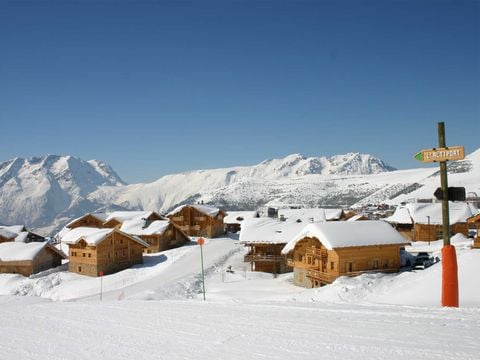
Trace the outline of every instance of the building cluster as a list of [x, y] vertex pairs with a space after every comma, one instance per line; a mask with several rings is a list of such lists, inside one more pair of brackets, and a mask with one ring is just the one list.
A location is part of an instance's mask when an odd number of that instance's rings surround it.
[[[205, 205], [182, 205], [165, 215], [152, 211], [119, 211], [108, 213], [88, 213], [70, 222], [50, 241], [26, 230], [24, 226], [0, 226], [0, 272], [17, 273], [25, 276], [58, 266], [68, 258], [68, 271], [95, 277], [114, 273], [137, 264], [143, 264], [143, 254], [156, 253], [184, 245], [190, 241], [190, 237], [202, 237], [215, 238], [227, 233], [240, 233], [239, 241], [248, 249], [243, 261], [250, 264], [251, 270], [279, 274], [293, 271], [294, 284], [306, 287], [316, 287], [331, 283], [340, 276], [354, 276], [367, 272], [399, 272], [401, 249], [412, 241], [433, 241], [442, 237], [441, 204], [411, 203], [399, 206], [382, 220], [370, 220], [366, 214], [358, 214], [340, 209], [267, 209], [263, 211], [230, 211], [226, 213], [218, 208]], [[480, 215], [476, 209], [464, 202], [451, 202], [450, 207], [451, 234], [461, 233], [468, 237], [469, 229], [477, 229], [473, 247], [480, 248]]]

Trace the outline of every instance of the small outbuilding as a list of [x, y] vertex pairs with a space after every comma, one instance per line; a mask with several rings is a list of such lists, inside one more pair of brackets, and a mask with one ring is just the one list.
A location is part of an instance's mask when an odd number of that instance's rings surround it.
[[117, 229], [103, 228], [80, 227], [71, 230], [63, 236], [62, 243], [69, 245], [69, 271], [90, 276], [98, 276], [103, 273], [104, 275], [111, 274], [130, 267], [134, 265], [143, 263], [143, 250], [150, 245], [138, 237], [127, 234]]
[[399, 233], [388, 224], [382, 221], [354, 221], [350, 222], [328, 222], [309, 224], [298, 234], [290, 240], [281, 253], [287, 257], [287, 265], [293, 267], [294, 277], [294, 284], [308, 288], [322, 286], [331, 283], [340, 276], [355, 276], [368, 272], [398, 272], [400, 267], [400, 248], [408, 243]]
[[176, 208], [166, 216], [186, 234], [190, 236], [201, 236], [211, 238], [219, 237], [224, 234], [224, 221], [225, 213], [220, 209], [215, 207], [204, 205], [183, 205]]
[[20, 274], [24, 276], [29, 276], [32, 274], [50, 269], [62, 265], [62, 260], [66, 258], [65, 254], [47, 242], [31, 242], [27, 243], [21, 242], [13, 242], [5, 242], [0, 244], [0, 273], [13, 273]]
[[225, 232], [228, 233], [238, 233], [241, 229], [241, 225], [245, 219], [249, 219], [254, 218], [259, 216], [257, 211], [228, 211], [224, 218]]

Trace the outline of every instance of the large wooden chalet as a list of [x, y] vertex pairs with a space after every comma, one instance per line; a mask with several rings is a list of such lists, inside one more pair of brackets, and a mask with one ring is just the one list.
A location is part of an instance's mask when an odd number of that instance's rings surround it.
[[150, 245], [143, 251], [146, 253], [154, 253], [174, 248], [181, 246], [190, 241], [190, 238], [186, 235], [174, 224], [168, 220], [157, 220], [151, 221], [137, 218], [130, 220], [124, 221], [120, 229], [123, 232], [137, 236]]
[[78, 227], [70, 231], [63, 236], [62, 243], [69, 245], [69, 271], [78, 273], [83, 275], [94, 276], [111, 274], [130, 267], [133, 265], [143, 263], [143, 251], [150, 245], [138, 237], [127, 234], [117, 229], [104, 228]]
[[[413, 241], [434, 241], [443, 238], [442, 211], [442, 203], [436, 203], [430, 204], [426, 203], [409, 203], [398, 207], [392, 216], [383, 219], [393, 225], [398, 232], [408, 240]], [[451, 235], [461, 233], [466, 236], [468, 235], [468, 228], [467, 219], [474, 215], [470, 206], [464, 202], [449, 202], [450, 228]]]
[[13, 273], [20, 274], [24, 276], [29, 276], [35, 273], [59, 266], [66, 257], [64, 253], [45, 241], [46, 242], [30, 242], [26, 243], [22, 242], [5, 242], [0, 244], [0, 273]]
[[167, 217], [186, 234], [190, 236], [201, 236], [211, 238], [218, 237], [224, 234], [224, 224], [223, 220], [225, 216], [224, 212], [218, 208], [204, 205], [182, 205], [170, 212]]
[[289, 241], [305, 227], [305, 223], [293, 219], [282, 220], [275, 218], [262, 217], [245, 220], [242, 224], [242, 230], [239, 237], [240, 243], [249, 248], [248, 252], [244, 257], [244, 261], [250, 263], [251, 270], [279, 274], [292, 271], [292, 268], [287, 265], [285, 256], [281, 255], [281, 251]]
[[331, 283], [340, 276], [355, 276], [368, 272], [398, 272], [400, 267], [400, 248], [408, 243], [399, 233], [388, 224], [382, 221], [355, 221], [353, 222], [326, 222], [309, 224], [283, 248], [282, 254], [287, 256], [287, 264], [293, 268], [294, 274], [294, 284], [308, 288], [322, 286]]

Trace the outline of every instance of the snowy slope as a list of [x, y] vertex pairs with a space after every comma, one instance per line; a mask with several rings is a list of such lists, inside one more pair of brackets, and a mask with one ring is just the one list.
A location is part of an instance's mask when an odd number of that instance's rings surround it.
[[[345, 359], [477, 359], [480, 348], [477, 337], [480, 320], [480, 291], [475, 281], [480, 270], [480, 250], [469, 250], [471, 240], [458, 237], [451, 241], [456, 246], [458, 254], [460, 293], [460, 309], [440, 308], [440, 262], [428, 269], [397, 274], [372, 274], [351, 278], [340, 278], [332, 284], [318, 289], [304, 289], [291, 285], [291, 273], [274, 278], [271, 274], [249, 272], [243, 260], [244, 248], [234, 239], [214, 239], [207, 242], [204, 249], [206, 269], [207, 302], [202, 301], [200, 277], [199, 246], [193, 245], [149, 255], [145, 264], [99, 279], [68, 273], [61, 269], [25, 278], [19, 275], [0, 274], [0, 302], [2, 309], [2, 326], [10, 335], [0, 338], [0, 359], [84, 359], [92, 356], [99, 359], [163, 358], [168, 359], [308, 359], [312, 358]], [[413, 246], [410, 251], [430, 251], [439, 256], [441, 242]], [[234, 273], [225, 272], [227, 265], [232, 265]], [[99, 296], [101, 283], [104, 291], [102, 301]]]

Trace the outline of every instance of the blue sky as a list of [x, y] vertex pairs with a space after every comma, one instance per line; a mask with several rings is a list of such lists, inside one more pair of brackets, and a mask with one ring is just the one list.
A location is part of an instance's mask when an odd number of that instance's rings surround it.
[[0, 1], [0, 160], [51, 154], [70, 154], [87, 160], [94, 158], [107, 162], [128, 182], [147, 182], [166, 174], [188, 170], [254, 164], [266, 159], [297, 153], [314, 156], [360, 152], [374, 154], [398, 169], [422, 166], [412, 158], [419, 149], [437, 146], [437, 121], [445, 121], [448, 145], [464, 145], [468, 153], [480, 147], [480, 1], [136, 1]]

